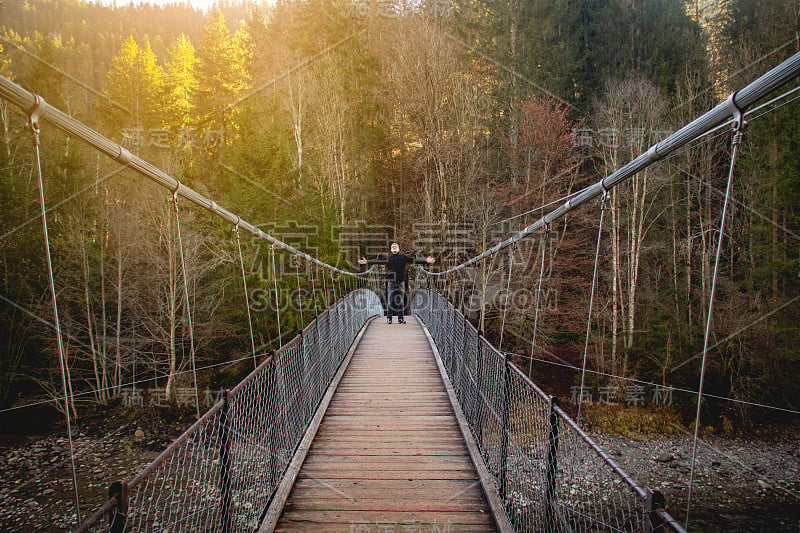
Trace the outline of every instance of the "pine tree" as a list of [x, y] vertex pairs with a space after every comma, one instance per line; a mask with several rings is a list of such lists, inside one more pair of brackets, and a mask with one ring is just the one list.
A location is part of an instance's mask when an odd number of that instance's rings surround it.
[[228, 143], [236, 136], [236, 118], [240, 111], [237, 106], [238, 102], [250, 85], [248, 73], [246, 69], [248, 62], [245, 31], [240, 31], [232, 35], [226, 25], [224, 15], [218, 10], [203, 30], [202, 43], [197, 53], [196, 76], [201, 82], [196, 94], [196, 124], [199, 141], [207, 148], [213, 148], [221, 142]]
[[[165, 85], [166, 111], [163, 124], [171, 131], [188, 131], [195, 108], [194, 98], [199, 89], [199, 82], [195, 75], [195, 68], [196, 62], [195, 49], [188, 37], [182, 34], [174, 45], [169, 51], [165, 66]], [[173, 136], [173, 140], [182, 138], [179, 136]]]
[[[144, 135], [148, 130], [160, 128], [162, 120], [163, 100], [163, 72], [156, 59], [148, 41], [146, 41], [144, 49], [140, 48], [133, 36], [129, 36], [123, 44], [118, 55], [114, 58], [111, 69], [106, 75], [106, 80], [97, 108], [100, 122], [108, 127], [122, 128], [136, 131]], [[142, 146], [148, 139], [136, 137], [132, 143], [133, 147]], [[124, 136], [126, 132], [119, 132]]]

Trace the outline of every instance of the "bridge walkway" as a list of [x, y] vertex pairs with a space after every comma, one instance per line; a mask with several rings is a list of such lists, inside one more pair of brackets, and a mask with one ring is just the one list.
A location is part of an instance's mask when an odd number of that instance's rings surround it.
[[280, 514], [268, 515], [261, 531], [321, 531], [495, 531], [497, 527], [473, 459], [475, 453], [471, 438], [461, 432], [466, 426], [456, 415], [428, 338], [420, 323], [413, 317], [407, 317], [407, 324], [387, 324], [381, 319], [375, 319], [367, 326], [350, 359], [310, 445]]

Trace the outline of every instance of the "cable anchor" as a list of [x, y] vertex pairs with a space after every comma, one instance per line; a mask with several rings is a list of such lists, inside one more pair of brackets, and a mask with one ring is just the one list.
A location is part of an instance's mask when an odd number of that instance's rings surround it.
[[604, 185], [604, 181], [600, 179], [599, 185], [601, 189], [601, 209], [604, 209], [605, 207], [610, 194], [610, 190]]
[[39, 146], [40, 139], [39, 141], [40, 128], [39, 124], [40, 112], [46, 105], [44, 98], [37, 94], [34, 94], [34, 104], [28, 112], [28, 125], [33, 133], [36, 146]]
[[733, 146], [737, 145], [741, 142], [747, 123], [744, 117], [744, 110], [736, 103], [736, 97], [738, 90], [729, 96], [727, 103], [731, 109], [733, 121], [733, 127], [734, 135], [732, 141]]

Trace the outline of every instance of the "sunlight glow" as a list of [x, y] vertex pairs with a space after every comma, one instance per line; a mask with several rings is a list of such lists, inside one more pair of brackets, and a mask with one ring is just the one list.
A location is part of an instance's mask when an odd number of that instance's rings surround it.
[[144, 4], [159, 5], [163, 6], [168, 5], [189, 5], [197, 9], [204, 11], [210, 10], [217, 5], [224, 4], [241, 4], [245, 0], [216, 0], [83, 0], [88, 3], [95, 3], [106, 6], [111, 6], [122, 7], [133, 4], [138, 6]]

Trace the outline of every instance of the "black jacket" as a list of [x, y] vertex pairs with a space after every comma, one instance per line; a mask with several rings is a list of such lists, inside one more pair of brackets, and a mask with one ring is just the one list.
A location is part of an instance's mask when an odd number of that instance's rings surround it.
[[426, 264], [426, 258], [412, 257], [401, 253], [393, 254], [390, 253], [372, 260], [368, 260], [367, 264], [385, 264], [389, 275], [389, 281], [401, 282], [405, 282], [405, 272], [407, 264]]

